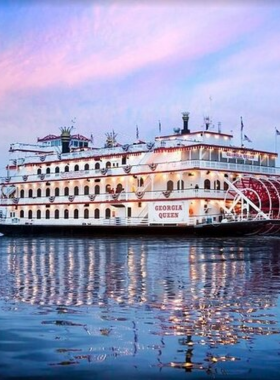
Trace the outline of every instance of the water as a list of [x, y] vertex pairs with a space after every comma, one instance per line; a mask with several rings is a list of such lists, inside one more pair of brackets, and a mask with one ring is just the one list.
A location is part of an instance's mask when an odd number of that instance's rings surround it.
[[90, 379], [190, 379], [275, 379], [280, 376], [280, 238], [220, 239], [158, 238], [147, 237], [78, 239], [42, 238], [14, 238], [0, 237], [0, 379], [7, 379]]

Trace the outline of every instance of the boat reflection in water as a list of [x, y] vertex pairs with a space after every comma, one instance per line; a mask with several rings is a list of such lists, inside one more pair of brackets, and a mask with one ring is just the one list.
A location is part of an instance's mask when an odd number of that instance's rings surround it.
[[[279, 342], [280, 316], [277, 310], [280, 287], [280, 263], [277, 239], [266, 239], [264, 248], [264, 240], [238, 239], [225, 241], [217, 239], [163, 239], [160, 243], [150, 238], [94, 239], [2, 239], [0, 241], [1, 251], [2, 285], [1, 298], [8, 304], [22, 308], [24, 314], [35, 316], [41, 325], [41, 333], [53, 336], [54, 332], [50, 328], [55, 329], [55, 336], [60, 338], [54, 343], [54, 354], [46, 359], [47, 364], [56, 367], [68, 364], [83, 365], [106, 363], [118, 374], [122, 371], [124, 363], [122, 358], [126, 357], [126, 372], [134, 370], [134, 376], [146, 374], [152, 375], [161, 371], [161, 375], [174, 376], [174, 368], [181, 368], [186, 371], [208, 374], [258, 378], [263, 373], [260, 363], [265, 351], [270, 353], [265, 366], [270, 377], [277, 376], [277, 356], [280, 352]], [[11, 307], [6, 313], [12, 318], [20, 318]]]

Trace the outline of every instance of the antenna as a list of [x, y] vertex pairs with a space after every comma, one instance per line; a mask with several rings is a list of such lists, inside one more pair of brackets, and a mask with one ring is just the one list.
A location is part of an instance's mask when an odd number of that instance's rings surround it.
[[213, 129], [214, 127], [214, 126], [212, 122], [212, 99], [213, 101], [212, 95], [209, 95], [209, 106], [206, 106], [204, 117], [203, 116], [206, 131], [210, 129], [210, 125]]
[[209, 116], [205, 116], [204, 119], [205, 126], [206, 132], [208, 130], [211, 124], [211, 121]]
[[71, 128], [74, 129], [75, 129], [74, 125], [76, 122], [76, 117], [74, 117], [71, 121], [72, 125]]

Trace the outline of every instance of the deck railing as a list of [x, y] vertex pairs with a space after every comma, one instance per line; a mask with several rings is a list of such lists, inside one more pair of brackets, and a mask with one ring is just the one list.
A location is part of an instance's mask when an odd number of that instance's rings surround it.
[[[140, 173], [142, 175], [163, 172], [185, 171], [192, 170], [214, 170], [219, 171], [255, 174], [272, 175], [280, 175], [280, 168], [265, 166], [261, 166], [222, 162], [216, 161], [194, 160], [187, 160], [185, 161], [161, 162], [153, 162], [156, 164], [156, 168], [152, 172], [150, 165], [152, 164], [144, 164], [132, 165], [129, 175], [136, 175]], [[79, 179], [104, 178], [108, 175], [113, 176], [124, 176], [126, 164], [120, 167], [112, 167], [107, 170], [98, 169], [84, 170], [45, 174], [29, 174], [26, 172], [20, 174], [17, 172], [10, 177], [9, 174], [5, 177], [0, 178], [1, 184], [18, 183], [39, 182], [54, 181], [70, 179]]]
[[0, 198], [0, 205], [4, 206], [8, 206], [12, 205], [16, 206], [31, 205], [57, 205], [62, 204], [66, 205], [75, 204], [84, 204], [115, 203], [129, 202], [134, 201], [143, 202], [146, 200], [160, 200], [164, 201], [168, 200], [202, 198], [212, 198], [220, 200], [223, 200], [226, 192], [224, 190], [220, 190], [197, 188], [199, 189], [191, 188], [181, 190], [175, 190], [168, 192], [165, 190], [160, 190], [137, 192], [122, 192], [118, 194], [114, 193], [113, 194], [107, 193], [87, 195], [80, 195], [60, 196], [21, 198]]
[[131, 217], [127, 218], [123, 217], [99, 218], [98, 219], [92, 218], [80, 218], [76, 219], [74, 218], [62, 219], [64, 218], [57, 219], [53, 218], [45, 219], [47, 218], [35, 219], [9, 217], [4, 218], [0, 218], [0, 224], [25, 225], [35, 225], [68, 226], [88, 226], [92, 225], [99, 226], [135, 226], [148, 225], [148, 218]]

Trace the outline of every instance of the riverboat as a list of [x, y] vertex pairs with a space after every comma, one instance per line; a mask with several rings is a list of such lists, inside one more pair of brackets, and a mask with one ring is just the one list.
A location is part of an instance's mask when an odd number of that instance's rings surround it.
[[233, 135], [212, 130], [209, 118], [205, 118], [203, 127], [194, 132], [189, 129], [189, 113], [185, 111], [182, 115], [183, 127], [174, 129], [170, 135], [160, 135], [151, 142], [146, 142], [139, 139], [138, 131], [134, 143], [120, 144], [114, 131], [105, 134], [106, 138], [103, 146], [99, 148], [94, 147], [92, 139], [78, 134], [72, 134], [73, 128], [63, 127], [58, 135], [48, 135], [33, 144], [13, 143], [10, 147], [10, 158], [6, 168], [7, 174], [1, 181], [0, 216], [0, 233], [7, 235], [36, 234], [84, 235], [133, 233], [134, 234], [159, 233], [189, 235], [227, 235], [278, 234], [280, 230], [280, 175], [276, 165], [277, 153], [246, 148], [241, 138], [241, 146], [233, 145]]

